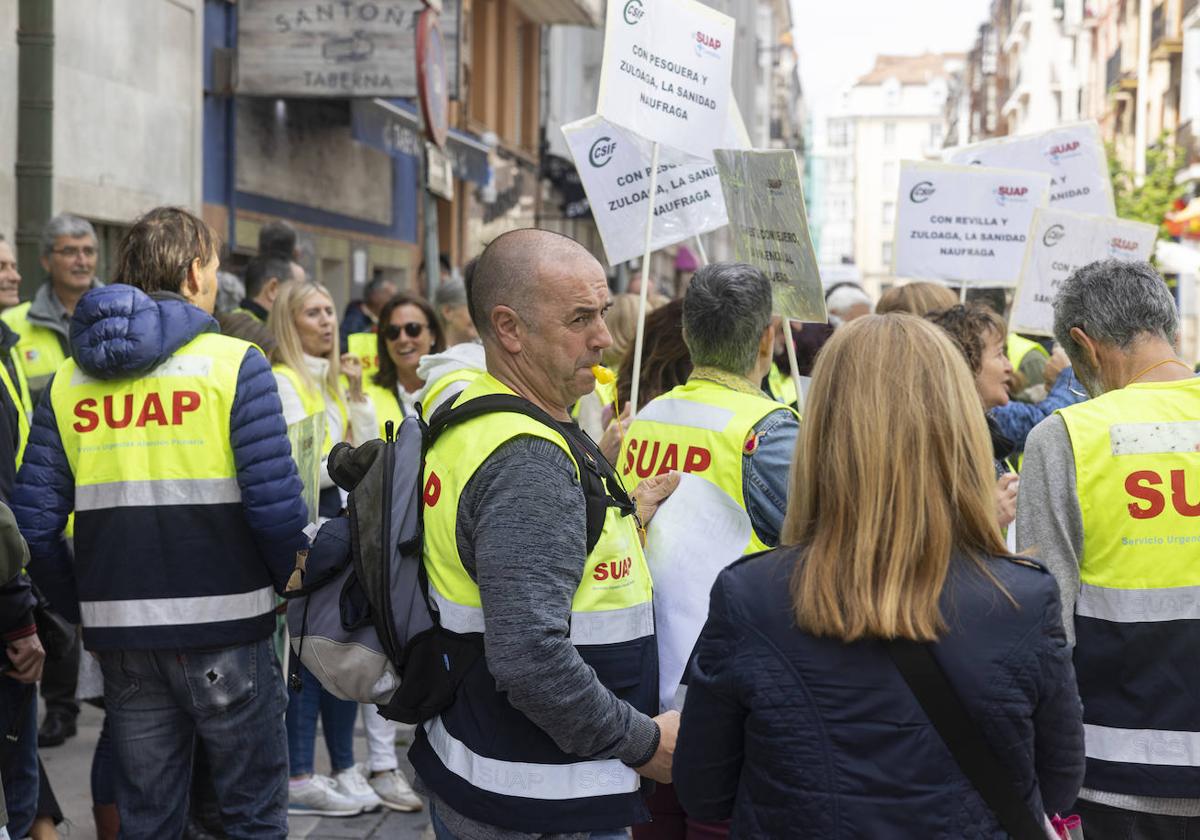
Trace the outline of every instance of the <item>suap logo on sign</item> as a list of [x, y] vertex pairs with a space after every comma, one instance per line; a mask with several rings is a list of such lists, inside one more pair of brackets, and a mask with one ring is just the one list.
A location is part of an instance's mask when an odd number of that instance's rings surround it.
[[1057, 144], [1046, 151], [1045, 155], [1053, 164], [1059, 164], [1062, 159], [1072, 157], [1078, 156], [1080, 147], [1080, 141], [1076, 140], [1065, 143]]
[[645, 9], [641, 0], [628, 0], [624, 7], [623, 17], [625, 22], [631, 26], [635, 25], [641, 20], [645, 13]]
[[1046, 230], [1043, 236], [1043, 244], [1047, 247], [1053, 247], [1065, 237], [1065, 229], [1063, 225], [1059, 224], [1054, 224]]
[[1028, 187], [1024, 187], [1006, 186], [1002, 185], [997, 188], [995, 192], [998, 205], [1004, 206], [1010, 203], [1025, 203], [1028, 191]]
[[931, 181], [923, 181], [914, 185], [910, 191], [910, 200], [914, 203], [923, 203], [935, 194], [935, 188]]
[[722, 42], [716, 38], [699, 31], [695, 32], [696, 48], [696, 54], [702, 57], [706, 55], [716, 58], [719, 57], [719, 52]]
[[589, 163], [595, 168], [601, 168], [607, 164], [611, 160], [616, 148], [616, 142], [606, 135], [597, 139], [592, 145], [588, 153]]
[[1110, 256], [1129, 259], [1137, 252], [1137, 242], [1119, 237], [1115, 237], [1110, 240], [1109, 246]]

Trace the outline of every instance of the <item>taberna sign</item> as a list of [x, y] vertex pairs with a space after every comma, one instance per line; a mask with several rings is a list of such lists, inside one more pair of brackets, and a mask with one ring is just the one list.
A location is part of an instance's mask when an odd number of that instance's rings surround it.
[[[416, 25], [419, 14], [427, 7], [421, 0], [241, 0], [238, 4], [237, 93], [244, 95], [318, 97], [415, 97], [418, 92], [416, 65]], [[445, 0], [439, 23], [445, 46], [446, 86], [450, 98], [458, 98], [460, 0]]]

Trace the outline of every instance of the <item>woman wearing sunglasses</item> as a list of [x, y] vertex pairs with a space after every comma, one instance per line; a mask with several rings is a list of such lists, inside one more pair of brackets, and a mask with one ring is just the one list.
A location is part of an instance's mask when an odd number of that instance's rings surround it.
[[419, 296], [402, 291], [387, 302], [380, 311], [377, 341], [379, 369], [365, 384], [367, 392], [375, 406], [380, 438], [385, 437], [385, 425], [391, 420], [397, 429], [404, 417], [416, 415], [417, 394], [425, 383], [418, 373], [418, 363], [422, 357], [445, 349], [444, 333], [431, 305]]

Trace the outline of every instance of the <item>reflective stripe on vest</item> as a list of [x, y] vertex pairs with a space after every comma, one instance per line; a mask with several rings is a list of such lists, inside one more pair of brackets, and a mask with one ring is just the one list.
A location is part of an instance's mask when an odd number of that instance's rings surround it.
[[[654, 632], [654, 611], [650, 601], [628, 607], [601, 611], [573, 611], [571, 616], [570, 639], [574, 645], [593, 645], [614, 644], [644, 637]], [[430, 586], [430, 595], [438, 609], [439, 625], [456, 633], [483, 633], [485, 629], [485, 620], [482, 608], [455, 603]]]
[[1085, 787], [1130, 795], [1194, 796], [1200, 785], [1200, 706], [1197, 691], [1179, 691], [1179, 675], [1195, 672], [1196, 619], [1200, 619], [1200, 564], [1196, 564], [1200, 509], [1200, 378], [1172, 382], [1138, 383], [1060, 411], [1072, 444], [1084, 539], [1080, 568], [1080, 588], [1075, 611], [1076, 642], [1075, 662], [1084, 710], [1088, 764]]
[[[562, 752], [546, 734], [510, 705], [480, 660], [464, 678], [453, 704], [419, 731], [410, 756], [422, 779], [453, 808], [486, 807], [487, 814], [473, 816], [495, 825], [553, 833], [571, 830], [580, 819], [600, 827], [630, 825], [642, 809], [636, 772], [615, 760], [587, 760]], [[571, 606], [570, 639], [607, 688], [643, 712], [655, 712], [656, 678], [652, 583], [633, 517], [622, 517], [616, 507], [609, 507], [601, 537], [587, 558]], [[530, 436], [549, 441], [574, 458], [560, 434], [529, 417], [511, 413], [491, 413], [448, 428], [428, 452], [425, 465], [424, 566], [441, 626], [456, 633], [482, 633], [484, 624], [480, 590], [460, 560], [457, 536], [459, 498], [470, 479], [497, 449], [515, 437]], [[482, 374], [455, 400], [456, 406], [488, 394], [513, 393], [490, 375]], [[497, 740], [492, 732], [503, 725], [506, 736]], [[530, 798], [545, 802], [539, 809], [529, 805]]]
[[1014, 370], [1018, 370], [1025, 357], [1031, 352], [1039, 352], [1048, 359], [1051, 354], [1039, 343], [1023, 337], [1017, 334], [1013, 333], [1008, 335], [1006, 345], [1006, 354]]
[[1122, 729], [1086, 724], [1084, 726], [1088, 757], [1106, 762], [1182, 767], [1200, 767], [1200, 732], [1141, 729]]
[[241, 502], [241, 492], [237, 478], [225, 478], [146, 480], [134, 480], [81, 486], [77, 488], [75, 498], [75, 511], [86, 511], [127, 507], [156, 506], [186, 504], [223, 504]]
[[347, 344], [348, 352], [358, 357], [362, 364], [364, 383], [379, 369], [378, 344], [378, 334], [373, 332], [367, 333], [352, 333], [347, 338]]
[[[642, 480], [674, 470], [696, 474], [720, 488], [745, 511], [743, 467], [747, 439], [759, 423], [773, 412], [786, 409], [783, 405], [765, 396], [743, 393], [707, 380], [694, 379], [649, 402], [637, 415], [626, 435], [617, 465], [630, 493]], [[754, 531], [744, 553], [769, 549]]]
[[[308, 388], [296, 371], [286, 365], [278, 364], [272, 367], [273, 371], [287, 379], [299, 397], [306, 416], [319, 415], [326, 418], [326, 397], [327, 389], [322, 381], [318, 389]], [[341, 418], [343, 439], [348, 438], [350, 430], [348, 408], [340, 393], [334, 392], [332, 396]], [[332, 440], [332, 433], [326, 420], [323, 442], [323, 453], [329, 453], [336, 442]]]
[[143, 627], [168, 626], [186, 624], [202, 624], [252, 618], [273, 610], [275, 606], [275, 595], [273, 587], [268, 586], [250, 592], [227, 595], [215, 595], [181, 598], [164, 598], [149, 600], [85, 601], [80, 603], [81, 616], [85, 625], [92, 628]]
[[[427, 421], [446, 399], [456, 396], [464, 390], [466, 386], [478, 379], [482, 371], [472, 368], [462, 368], [446, 374], [426, 385], [420, 400], [422, 415]], [[464, 388], [452, 393], [448, 392], [449, 388], [458, 383], [464, 383]]]
[[63, 349], [63, 341], [60, 335], [52, 330], [29, 322], [27, 318], [32, 302], [27, 302], [6, 311], [0, 316], [19, 337], [15, 352], [29, 386], [35, 392], [40, 392], [67, 357]]
[[423, 723], [429, 743], [443, 764], [458, 776], [474, 781], [475, 785], [492, 793], [542, 800], [562, 800], [584, 798], [613, 793], [636, 793], [640, 787], [640, 779], [637, 773], [617, 760], [589, 760], [565, 764], [545, 764], [503, 761], [478, 754], [447, 731], [440, 716]]

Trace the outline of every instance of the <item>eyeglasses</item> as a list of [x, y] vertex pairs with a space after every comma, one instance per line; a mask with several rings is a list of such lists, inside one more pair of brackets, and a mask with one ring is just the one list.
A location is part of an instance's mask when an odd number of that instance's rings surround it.
[[427, 325], [417, 322], [409, 322], [402, 325], [390, 325], [385, 328], [383, 332], [386, 339], [390, 341], [394, 341], [400, 338], [402, 332], [411, 339], [415, 339], [421, 336]]
[[80, 255], [89, 258], [96, 256], [97, 252], [96, 248], [92, 246], [85, 246], [81, 247], [75, 246], [68, 246], [52, 250], [52, 253], [68, 259], [73, 259]]

